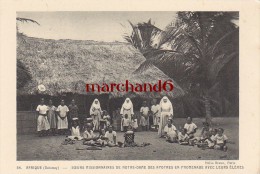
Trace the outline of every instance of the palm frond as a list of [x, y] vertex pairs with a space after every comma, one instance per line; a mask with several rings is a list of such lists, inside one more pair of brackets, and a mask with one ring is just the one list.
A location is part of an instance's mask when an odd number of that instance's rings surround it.
[[213, 56], [214, 54], [216, 51], [216, 50], [220, 44], [232, 34], [235, 34], [233, 33], [238, 32], [238, 29], [236, 29], [234, 30], [229, 32], [224, 35], [218, 40], [217, 41], [212, 47], [212, 52], [211, 50], [212, 54]]
[[16, 20], [24, 23], [25, 22], [30, 22], [34, 23], [38, 25], [41, 25], [36, 21], [31, 19], [25, 18], [23, 18], [17, 17]]
[[238, 52], [235, 51], [233, 52], [228, 55], [226, 55], [222, 54], [216, 57], [211, 63], [209, 69], [208, 67], [209, 72], [208, 73], [208, 77], [210, 81], [215, 81], [216, 79], [216, 78], [223, 67], [230, 61], [238, 55]]

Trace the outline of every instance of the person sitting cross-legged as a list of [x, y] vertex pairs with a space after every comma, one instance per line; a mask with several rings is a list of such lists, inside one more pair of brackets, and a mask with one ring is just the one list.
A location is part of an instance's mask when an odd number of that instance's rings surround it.
[[92, 125], [91, 123], [87, 123], [86, 126], [85, 130], [82, 135], [83, 137], [83, 144], [86, 145], [91, 145], [91, 146], [95, 145], [96, 141], [98, 138], [95, 134], [94, 134]]
[[166, 141], [169, 141], [167, 142], [173, 143], [177, 141], [177, 134], [176, 130], [177, 131], [176, 127], [171, 123], [173, 123], [172, 119], [168, 119], [168, 124], [165, 126], [164, 131], [164, 135], [166, 139]]

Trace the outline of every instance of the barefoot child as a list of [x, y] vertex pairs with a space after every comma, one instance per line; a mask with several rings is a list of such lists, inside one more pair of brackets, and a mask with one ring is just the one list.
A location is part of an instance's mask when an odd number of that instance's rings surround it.
[[164, 130], [164, 134], [166, 138], [166, 142], [167, 141], [171, 143], [172, 143], [176, 142], [177, 136], [177, 132], [175, 131], [177, 131], [176, 127], [172, 124], [172, 119], [168, 119], [168, 123], [165, 127]]
[[81, 140], [83, 139], [80, 134], [80, 129], [79, 125], [78, 118], [73, 118], [72, 120], [71, 135], [72, 136], [68, 136], [69, 139], [74, 140]]
[[133, 123], [132, 121], [133, 127], [134, 132], [137, 132], [138, 126], [138, 121], [136, 115], [134, 115], [133, 118]]
[[100, 132], [99, 137], [98, 135], [98, 140], [96, 141], [96, 145], [97, 144], [103, 147], [107, 145], [107, 141], [105, 137], [105, 133], [106, 133], [105, 129], [101, 129]]
[[145, 130], [147, 131], [149, 127], [149, 106], [148, 108], [147, 104], [145, 100], [143, 103], [143, 105], [140, 110], [141, 116], [140, 125], [142, 125], [143, 131]]
[[128, 127], [129, 126], [131, 122], [130, 123], [130, 119], [129, 119], [127, 114], [124, 115], [126, 116], [122, 119], [123, 131], [126, 132]]
[[113, 131], [113, 127], [111, 125], [108, 127], [108, 131], [106, 131], [105, 136], [103, 137], [105, 137], [107, 141], [107, 145], [110, 147], [115, 147], [117, 145], [116, 136], [117, 136], [115, 131]]
[[188, 143], [189, 139], [189, 136], [187, 134], [187, 129], [183, 128], [182, 128], [180, 132], [178, 134], [178, 141], [180, 145], [188, 145], [189, 141]]
[[190, 144], [195, 145], [199, 146], [197, 147], [206, 148], [208, 145], [208, 141], [210, 138], [211, 134], [209, 126], [210, 125], [206, 122], [204, 122], [203, 125], [203, 127], [199, 137], [195, 137], [192, 139], [190, 139], [191, 144], [190, 142]]
[[193, 138], [195, 133], [196, 133], [197, 128], [196, 123], [195, 125], [192, 121], [192, 118], [191, 117], [187, 117], [187, 121], [184, 126], [185, 129], [187, 129], [187, 134], [189, 137], [189, 139]]
[[103, 110], [103, 119], [105, 122], [104, 129], [106, 129], [111, 125], [110, 121], [111, 117], [109, 116], [107, 111], [105, 110]]
[[152, 102], [153, 106], [152, 104], [151, 109], [153, 116], [153, 126], [154, 124], [156, 131], [158, 129], [159, 125], [159, 111], [160, 107], [159, 104], [158, 104], [156, 99], [155, 98]]
[[215, 136], [217, 133], [217, 129], [210, 129], [210, 138], [209, 138], [206, 140], [204, 141], [206, 141], [208, 145], [207, 144], [207, 148], [212, 149], [213, 149], [215, 144], [214, 145], [214, 140]]
[[91, 146], [95, 145], [95, 143], [98, 138], [94, 133], [93, 130], [92, 125], [91, 123], [87, 123], [86, 126], [86, 128], [84, 132], [83, 133], [83, 141], [84, 139], [83, 144], [86, 145], [91, 145]]
[[224, 133], [223, 135], [224, 131], [224, 129], [222, 128], [218, 128], [218, 131], [214, 138], [214, 142], [215, 146], [214, 144], [214, 149], [219, 150], [227, 151], [227, 149], [226, 142], [228, 138], [227, 137]]

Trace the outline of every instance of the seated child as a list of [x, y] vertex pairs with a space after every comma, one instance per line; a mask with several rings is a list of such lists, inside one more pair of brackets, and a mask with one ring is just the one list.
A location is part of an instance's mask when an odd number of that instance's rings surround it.
[[192, 118], [191, 117], [187, 117], [187, 121], [184, 126], [185, 129], [187, 129], [187, 134], [189, 137], [189, 139], [193, 138], [195, 133], [196, 133], [197, 128], [196, 123], [195, 125], [192, 121]]
[[104, 136], [105, 140], [107, 141], [107, 145], [110, 147], [114, 147], [117, 146], [116, 136], [117, 136], [115, 131], [113, 131], [113, 127], [110, 125], [108, 128], [108, 132], [107, 130]]
[[171, 143], [176, 142], [177, 136], [177, 132], [175, 131], [177, 131], [176, 127], [171, 123], [173, 122], [172, 119], [168, 119], [168, 123], [165, 127], [164, 130], [164, 134], [166, 138], [166, 142], [167, 141]]
[[83, 135], [83, 141], [84, 139], [83, 144], [86, 145], [91, 145], [91, 146], [95, 145], [95, 141], [99, 138], [94, 134], [93, 130], [92, 125], [91, 123], [87, 123], [86, 126], [85, 132], [84, 130], [82, 137]]
[[214, 140], [215, 136], [217, 133], [217, 129], [210, 129], [210, 138], [206, 139], [205, 142], [207, 142], [207, 148], [212, 149], [213, 149], [215, 144], [214, 145]]
[[188, 145], [189, 144], [188, 140], [189, 142], [189, 136], [187, 134], [187, 129], [183, 128], [182, 128], [180, 132], [178, 134], [178, 141], [180, 145]]
[[211, 134], [210, 130], [209, 125], [207, 122], [203, 122], [203, 127], [199, 137], [195, 137], [191, 139], [189, 140], [191, 141], [189, 141], [191, 145], [197, 145], [199, 147], [206, 148], [208, 145], [208, 139], [210, 139]]
[[107, 144], [107, 142], [105, 136], [105, 132], [106, 134], [105, 129], [101, 129], [100, 132], [100, 133], [96, 142], [96, 144], [102, 146], [106, 146]]
[[224, 129], [222, 128], [218, 128], [217, 134], [214, 136], [214, 142], [215, 146], [214, 144], [214, 149], [220, 150], [227, 151], [226, 141], [228, 140], [227, 136], [224, 134], [222, 133], [224, 133]]
[[74, 140], [80, 140], [84, 139], [80, 136], [80, 129], [78, 121], [78, 118], [73, 118], [72, 120], [71, 135], [72, 136], [68, 136], [69, 139]]
[[131, 122], [130, 119], [129, 119], [127, 114], [125, 114], [125, 116], [122, 120], [123, 131], [126, 132], [128, 127], [129, 126]]

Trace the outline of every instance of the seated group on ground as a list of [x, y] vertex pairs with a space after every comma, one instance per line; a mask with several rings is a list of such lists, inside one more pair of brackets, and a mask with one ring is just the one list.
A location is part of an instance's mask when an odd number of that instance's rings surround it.
[[[83, 145], [98, 146], [106, 146], [113, 147], [117, 146], [122, 147], [131, 147], [138, 146], [142, 147], [150, 144], [146, 143], [139, 144], [134, 142], [135, 133], [138, 129], [138, 124], [137, 117], [133, 111], [133, 105], [130, 99], [128, 97], [123, 104], [120, 111], [121, 119], [121, 131], [125, 131], [124, 138], [125, 138], [124, 142], [117, 142], [116, 133], [111, 125], [111, 118], [106, 110], [101, 110], [99, 99], [95, 99], [92, 104], [90, 110], [90, 116], [92, 117], [87, 118], [83, 124], [79, 124], [78, 110], [79, 110], [73, 99], [70, 105], [66, 107], [64, 100], [61, 100], [61, 104], [56, 108], [52, 103], [50, 99], [47, 107], [44, 103], [44, 99], [42, 99], [36, 110], [38, 114], [37, 125], [37, 129], [39, 136], [60, 134], [63, 135], [69, 135], [64, 144], [70, 143], [74, 143], [75, 140], [83, 140]], [[145, 101], [140, 110], [140, 121], [139, 125], [142, 129], [144, 131], [151, 129], [152, 124], [158, 132], [159, 137], [165, 137], [167, 142], [178, 143], [181, 145], [189, 145], [199, 147], [203, 149], [210, 148], [218, 149], [226, 151], [227, 149], [226, 142], [228, 137], [222, 133], [225, 131], [221, 128], [216, 129], [210, 128], [209, 124], [205, 122], [202, 129], [200, 136], [196, 137], [195, 135], [197, 128], [196, 124], [192, 122], [192, 118], [188, 116], [186, 124], [178, 130], [176, 128], [173, 124], [173, 109], [171, 101], [165, 96], [161, 100], [158, 105], [155, 98], [150, 109]], [[95, 132], [99, 132], [99, 135], [95, 135]]]
[[176, 128], [173, 124], [173, 120], [168, 118], [168, 122], [164, 129], [164, 133], [161, 137], [165, 137], [167, 142], [174, 143], [178, 143], [181, 145], [185, 145], [196, 146], [203, 149], [215, 149], [220, 150], [227, 151], [227, 147], [226, 145], [228, 137], [224, 134], [224, 129], [222, 128], [210, 128], [209, 124], [206, 122], [203, 123], [203, 127], [201, 132], [199, 136], [195, 136], [196, 130], [197, 132], [197, 127], [195, 123], [192, 122], [192, 118], [188, 117], [186, 122], [185, 125], [178, 130]]

